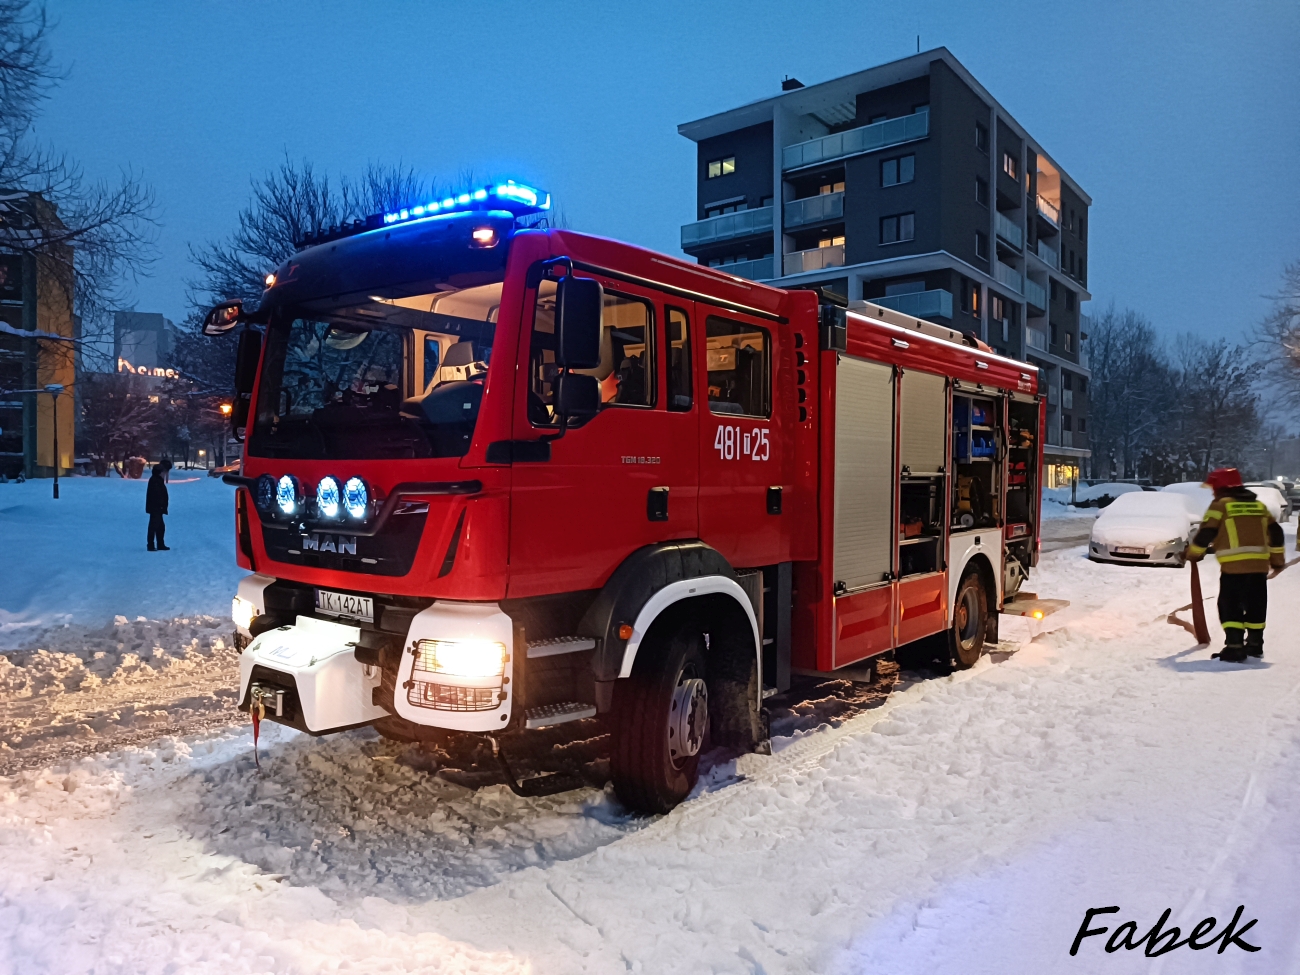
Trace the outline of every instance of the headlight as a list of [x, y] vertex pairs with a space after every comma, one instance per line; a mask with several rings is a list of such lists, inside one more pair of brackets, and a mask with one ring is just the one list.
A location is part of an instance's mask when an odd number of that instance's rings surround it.
[[249, 631], [252, 623], [259, 614], [256, 606], [251, 602], [239, 596], [235, 596], [232, 601], [232, 618], [237, 628]]
[[339, 517], [341, 510], [341, 491], [338, 480], [330, 475], [320, 479], [316, 493], [317, 512], [323, 517], [331, 519]]
[[471, 639], [467, 640], [421, 640], [417, 642], [416, 655], [413, 670], [450, 676], [477, 679], [503, 676], [506, 657], [506, 647], [501, 643], [489, 640]]
[[276, 500], [281, 512], [286, 515], [292, 515], [296, 512], [302, 497], [298, 478], [285, 474], [278, 480], [276, 488]]
[[255, 505], [260, 511], [269, 512], [272, 508], [276, 500], [277, 488], [275, 479], [268, 474], [263, 474], [257, 480], [255, 488]]
[[349, 516], [355, 519], [362, 519], [367, 515], [369, 506], [369, 492], [365, 483], [360, 477], [351, 477], [346, 482], [343, 492], [343, 503]]

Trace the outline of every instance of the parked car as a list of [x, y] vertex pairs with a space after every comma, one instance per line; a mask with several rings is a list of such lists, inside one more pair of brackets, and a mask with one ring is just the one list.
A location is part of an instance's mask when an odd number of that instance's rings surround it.
[[1127, 492], [1108, 505], [1094, 522], [1089, 545], [1089, 557], [1092, 561], [1181, 567], [1184, 563], [1184, 551], [1204, 511], [1193, 514], [1193, 508], [1197, 502], [1179, 491]]
[[1199, 482], [1188, 481], [1169, 484], [1160, 488], [1160, 492], [1169, 492], [1183, 497], [1194, 519], [1199, 522], [1213, 500], [1213, 491]]
[[1106, 507], [1123, 494], [1141, 492], [1145, 489], [1141, 485], [1123, 482], [1108, 482], [1089, 485], [1079, 485], [1076, 491], [1074, 503], [1076, 507]]
[[1271, 482], [1254, 482], [1244, 485], [1250, 490], [1255, 493], [1258, 500], [1265, 504], [1275, 519], [1281, 523], [1289, 520], [1293, 509], [1292, 502], [1276, 481]]

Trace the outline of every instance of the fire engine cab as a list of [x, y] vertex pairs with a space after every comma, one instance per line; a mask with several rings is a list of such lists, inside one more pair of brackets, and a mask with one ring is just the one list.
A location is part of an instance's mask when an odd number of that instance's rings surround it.
[[[782, 290], [608, 239], [546, 227], [547, 194], [509, 181], [319, 233], [274, 272], [256, 309], [231, 300], [210, 311], [204, 331], [238, 335], [234, 424], [245, 442], [234, 507], [238, 562], [246, 570], [232, 608], [242, 648], [240, 706], [315, 736], [370, 724], [389, 738], [416, 742], [455, 732], [488, 736], [495, 750], [533, 729], [599, 716], [611, 732], [611, 777], [630, 807], [666, 812], [692, 791], [702, 748], [758, 749], [766, 742], [764, 698], [789, 689], [792, 672], [837, 672], [923, 638], [943, 639], [952, 667], [972, 667], [1006, 611], [1038, 556], [1042, 404], [1036, 371], [954, 331], [861, 301], [839, 306], [810, 291]], [[513, 778], [515, 790], [536, 795], [572, 783]]]

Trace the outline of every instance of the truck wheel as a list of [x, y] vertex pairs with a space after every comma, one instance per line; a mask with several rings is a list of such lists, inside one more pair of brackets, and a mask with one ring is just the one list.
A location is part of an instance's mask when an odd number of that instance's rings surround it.
[[621, 800], [630, 808], [649, 813], [666, 813], [687, 797], [698, 779], [699, 758], [707, 734], [708, 704], [703, 639], [700, 633], [684, 625], [666, 640], [642, 644], [632, 677], [616, 682], [610, 777]]
[[983, 651], [988, 619], [988, 605], [987, 596], [977, 571], [970, 571], [964, 575], [959, 585], [955, 599], [951, 636], [953, 666], [957, 669], [968, 669], [977, 662]]

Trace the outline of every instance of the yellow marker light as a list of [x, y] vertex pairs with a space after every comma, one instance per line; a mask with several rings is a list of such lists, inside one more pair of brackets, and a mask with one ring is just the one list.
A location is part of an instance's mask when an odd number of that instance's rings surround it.
[[232, 601], [232, 618], [236, 626], [241, 629], [249, 630], [253, 621], [259, 614], [257, 608], [253, 603], [236, 595]]
[[497, 241], [497, 237], [495, 229], [491, 227], [481, 227], [473, 229], [472, 238], [476, 245], [485, 248], [494, 246]]
[[1045, 616], [1042, 610], [1036, 610], [1032, 612], [1033, 619], [1041, 619]]
[[482, 639], [460, 640], [422, 640], [418, 642], [414, 670], [465, 678], [491, 678], [503, 675], [506, 658], [506, 648], [503, 643]]
[[222, 403], [219, 408], [220, 412], [224, 415], [230, 415], [233, 409], [232, 404], [226, 403]]
[[277, 279], [275, 273], [269, 273], [264, 278], [266, 288], [272, 288], [275, 284]]

